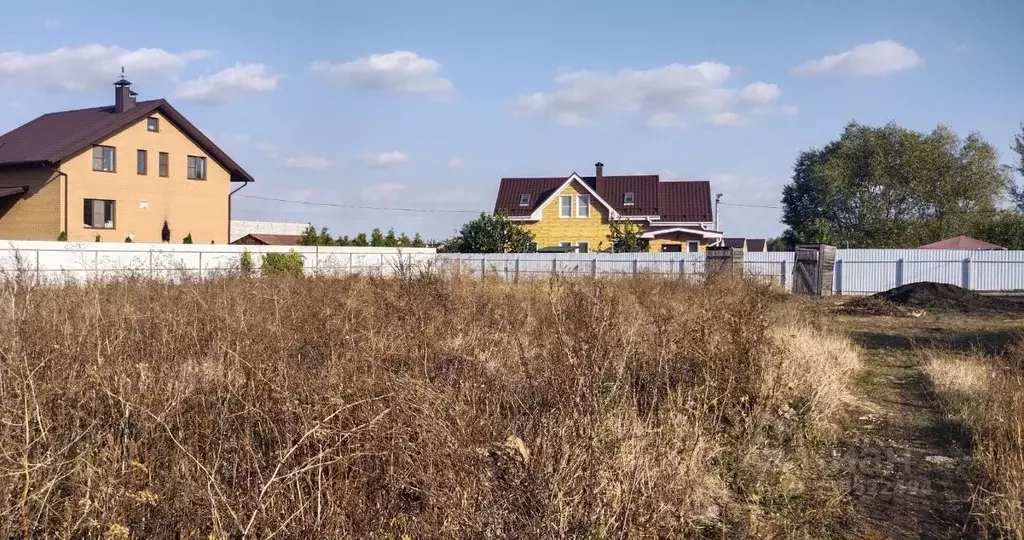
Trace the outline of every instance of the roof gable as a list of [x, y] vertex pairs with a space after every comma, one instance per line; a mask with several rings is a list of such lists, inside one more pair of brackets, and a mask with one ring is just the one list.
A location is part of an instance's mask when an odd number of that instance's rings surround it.
[[232, 181], [251, 182], [253, 178], [205, 135], [164, 99], [139, 102], [132, 109], [116, 114], [112, 106], [67, 111], [45, 114], [5, 134], [0, 137], [0, 167], [38, 163], [54, 165], [76, 154], [159, 111], [211, 157], [230, 172]]
[[[666, 222], [709, 223], [713, 220], [709, 183], [705, 181], [682, 181], [662, 182], [657, 175], [644, 175], [588, 177], [580, 177], [574, 173], [571, 177], [501, 178], [494, 211], [517, 219], [539, 219], [538, 210], [575, 177], [587, 189], [617, 217], [626, 217], [634, 219], [647, 217]], [[633, 205], [625, 205], [625, 193], [633, 193]], [[527, 195], [526, 205], [520, 205], [521, 195]]]

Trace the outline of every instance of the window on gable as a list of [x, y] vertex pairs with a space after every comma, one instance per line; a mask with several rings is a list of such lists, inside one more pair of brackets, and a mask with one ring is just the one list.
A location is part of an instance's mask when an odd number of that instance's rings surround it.
[[115, 201], [110, 200], [90, 199], [84, 199], [83, 223], [85, 227], [113, 229], [115, 226], [114, 208], [115, 210]]
[[93, 171], [116, 172], [116, 151], [114, 147], [97, 145], [93, 147]]
[[528, 206], [530, 201], [530, 194], [526, 193], [524, 193], [520, 195], [519, 204], [519, 206]]
[[559, 197], [559, 217], [564, 218], [568, 218], [572, 216], [572, 195], [564, 195]]
[[188, 179], [205, 180], [206, 178], [206, 157], [188, 156], [188, 161], [187, 165], [188, 169]]
[[155, 117], [149, 117], [147, 120], [147, 130], [151, 132], [159, 132], [159, 119]]
[[577, 195], [577, 211], [576, 216], [579, 218], [589, 218], [590, 212], [590, 202], [589, 195], [580, 194], [582, 195]]
[[630, 206], [634, 204], [634, 192], [626, 192], [624, 195], [623, 204], [627, 206]]
[[147, 175], [147, 150], [137, 150], [137, 175]]

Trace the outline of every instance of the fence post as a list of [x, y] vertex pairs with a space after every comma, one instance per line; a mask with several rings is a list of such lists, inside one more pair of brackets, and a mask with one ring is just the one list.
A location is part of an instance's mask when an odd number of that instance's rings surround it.
[[844, 276], [843, 269], [843, 263], [842, 259], [838, 259], [835, 264], [835, 277], [836, 295], [842, 295], [843, 291], [843, 280]]
[[520, 267], [520, 259], [518, 256], [515, 258], [514, 277], [514, 283], [518, 283], [519, 279]]
[[317, 245], [313, 247], [315, 248], [314, 266], [314, 273], [318, 275], [319, 273], [319, 246]]
[[962, 287], [966, 289], [971, 289], [971, 278], [970, 274], [971, 268], [971, 259], [968, 257], [963, 259], [962, 264]]
[[40, 251], [36, 250], [35, 264], [36, 284], [38, 285], [41, 279], [40, 272]]
[[94, 252], [95, 256], [94, 261], [94, 270], [96, 278], [97, 279], [101, 278], [100, 277], [99, 267], [98, 260], [99, 256], [99, 252], [98, 250]]
[[896, 286], [898, 287], [904, 284], [904, 258], [899, 258], [896, 262]]
[[634, 259], [632, 265], [632, 272], [635, 277], [638, 273], [639, 260], [638, 259]]
[[350, 252], [349, 254], [349, 258], [348, 271], [350, 275], [354, 273], [354, 253]]
[[679, 273], [681, 276], [685, 276], [685, 259], [680, 258], [679, 263]]
[[202, 251], [198, 252], [199, 258], [199, 269], [198, 267], [200, 281], [202, 280], [203, 276], [203, 270]]
[[154, 275], [153, 260], [153, 253], [152, 248], [149, 252], [149, 275], [150, 279], [153, 279]]
[[553, 257], [552, 260], [552, 277], [557, 276], [557, 258]]
[[481, 269], [480, 267], [481, 275], [481, 279], [483, 279], [486, 273], [486, 259], [482, 257], [481, 258]]
[[598, 262], [596, 256], [592, 261], [592, 277], [595, 278], [597, 277]]

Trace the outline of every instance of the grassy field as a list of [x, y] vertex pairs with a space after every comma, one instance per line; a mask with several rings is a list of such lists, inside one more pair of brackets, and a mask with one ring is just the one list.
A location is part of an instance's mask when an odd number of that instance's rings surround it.
[[25, 288], [10, 280], [0, 293], [0, 536], [217, 537], [449, 538], [736, 537], [820, 538], [838, 524], [847, 507], [841, 482], [828, 473], [827, 448], [841, 435], [837, 427], [861, 363], [849, 341], [823, 330], [819, 314], [763, 286], [725, 279], [701, 286], [659, 279], [555, 281], [514, 284], [428, 277], [379, 279], [354, 277], [343, 279], [233, 278], [175, 285], [141, 281], [62, 288]]

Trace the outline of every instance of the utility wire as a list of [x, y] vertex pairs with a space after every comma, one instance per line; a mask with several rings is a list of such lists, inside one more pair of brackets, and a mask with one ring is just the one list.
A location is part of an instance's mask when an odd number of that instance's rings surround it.
[[780, 206], [764, 205], [747, 204], [731, 203], [718, 203], [722, 206], [744, 207], [751, 208], [756, 208], [779, 209], [784, 208]]
[[293, 200], [278, 198], [249, 195], [234, 195], [238, 197], [269, 201], [320, 206], [355, 209], [377, 210], [386, 211], [415, 212], [442, 213], [468, 213], [477, 214], [482, 211], [476, 210], [434, 209], [410, 208], [388, 207], [382, 207], [358, 205], [341, 204], [309, 201]]

